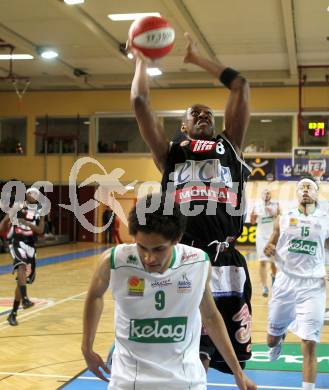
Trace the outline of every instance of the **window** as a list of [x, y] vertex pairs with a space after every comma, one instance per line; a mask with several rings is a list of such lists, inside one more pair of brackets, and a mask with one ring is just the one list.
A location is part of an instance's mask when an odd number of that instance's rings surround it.
[[149, 152], [147, 147], [140, 135], [136, 119], [133, 117], [99, 117], [97, 120], [97, 152], [100, 153], [145, 153]]
[[0, 118], [0, 154], [25, 154], [26, 152], [27, 124], [27, 118]]
[[89, 126], [90, 122], [88, 117], [37, 117], [35, 122], [37, 135], [36, 142], [36, 153], [45, 153], [47, 146], [47, 154], [56, 154], [63, 153], [67, 154], [71, 153], [75, 153], [76, 145], [77, 145], [77, 153], [89, 153], [88, 143]]
[[321, 115], [311, 115], [307, 116], [303, 116], [301, 122], [301, 127], [302, 129], [300, 143], [301, 146], [329, 146], [328, 138], [329, 136], [329, 116]]
[[248, 153], [263, 152], [291, 152], [292, 146], [292, 128], [293, 116], [275, 116], [265, 115], [263, 116], [252, 116], [249, 125], [245, 139], [244, 146], [244, 152]]

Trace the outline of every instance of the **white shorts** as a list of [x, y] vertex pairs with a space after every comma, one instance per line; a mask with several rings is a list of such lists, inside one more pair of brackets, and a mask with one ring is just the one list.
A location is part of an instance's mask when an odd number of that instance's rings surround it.
[[257, 257], [259, 261], [267, 261], [274, 262], [274, 257], [267, 257], [264, 253], [264, 249], [269, 240], [269, 237], [266, 237], [259, 235], [257, 236], [256, 237], [256, 247]]
[[319, 342], [324, 319], [326, 302], [326, 293], [325, 280], [314, 278], [306, 279], [289, 276], [280, 271], [277, 275], [273, 286], [272, 297], [269, 303], [268, 328], [268, 333], [273, 336], [279, 336], [284, 334], [288, 329], [300, 338], [304, 340]]
[[[137, 360], [120, 355], [115, 349], [112, 357], [111, 380], [108, 387], [109, 390], [166, 390], [170, 389], [177, 390], [186, 390], [187, 388], [193, 390], [207, 390], [206, 375], [203, 366], [198, 364], [197, 367], [200, 366], [200, 369], [193, 373], [189, 377], [190, 381], [194, 375], [198, 378], [194, 383], [175, 384], [175, 373], [180, 369], [173, 366], [171, 366], [169, 372], [165, 366], [166, 372], [162, 372], [161, 368], [154, 367], [154, 371], [150, 366], [150, 364], [145, 365], [141, 360], [137, 364]], [[161, 351], [161, 347], [159, 347], [159, 351]]]

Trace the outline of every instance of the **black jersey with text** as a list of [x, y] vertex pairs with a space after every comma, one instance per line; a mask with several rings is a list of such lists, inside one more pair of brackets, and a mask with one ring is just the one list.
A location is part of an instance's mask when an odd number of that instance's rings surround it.
[[[34, 245], [36, 238], [35, 234], [30, 227], [24, 224], [25, 223], [21, 221], [16, 224], [13, 227], [12, 237], [11, 237], [13, 241], [22, 241], [29, 245]], [[40, 219], [41, 205], [37, 204], [38, 205], [33, 205], [25, 204], [17, 213], [17, 218], [20, 220], [24, 220], [31, 223], [35, 225], [39, 225]]]
[[168, 154], [165, 170], [162, 181], [162, 188], [175, 192], [175, 199], [177, 203], [184, 204], [191, 210], [195, 209], [196, 214], [200, 206], [203, 212], [188, 218], [186, 233], [187, 237], [206, 243], [216, 240], [223, 241], [233, 241], [241, 234], [244, 216], [243, 193], [244, 184], [250, 173], [250, 169], [247, 165], [237, 154], [235, 150], [223, 133], [212, 140], [186, 140], [179, 143], [173, 143]]

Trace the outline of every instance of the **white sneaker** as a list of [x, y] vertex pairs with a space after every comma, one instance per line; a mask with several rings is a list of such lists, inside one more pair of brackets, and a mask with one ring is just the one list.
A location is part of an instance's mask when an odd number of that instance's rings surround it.
[[270, 361], [276, 361], [279, 357], [281, 353], [282, 345], [286, 336], [286, 334], [284, 334], [279, 342], [276, 346], [270, 348], [268, 354]]

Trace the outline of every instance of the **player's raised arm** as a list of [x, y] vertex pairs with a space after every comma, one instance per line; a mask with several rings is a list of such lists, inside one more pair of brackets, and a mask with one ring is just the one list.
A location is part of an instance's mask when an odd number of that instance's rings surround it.
[[219, 61], [214, 61], [201, 56], [195, 44], [188, 33], [184, 33], [187, 40], [186, 56], [185, 54], [184, 62], [191, 63], [200, 67], [221, 81], [226, 87], [230, 89], [230, 95], [228, 99], [225, 111], [225, 127], [227, 136], [236, 148], [240, 149], [242, 145], [249, 121], [250, 114], [249, 111], [249, 86], [245, 78], [241, 76], [238, 72], [233, 69], [226, 66]]
[[235, 380], [240, 390], [255, 390], [257, 387], [254, 382], [249, 379], [243, 372], [238, 361], [232, 345], [223, 319], [216, 307], [210, 288], [209, 284], [211, 277], [211, 267], [209, 267], [209, 271], [203, 298], [200, 305], [200, 310], [203, 324], [206, 328], [208, 334], [219, 351], [234, 374]]
[[89, 369], [98, 377], [105, 381], [109, 380], [104, 376], [100, 370], [100, 368], [109, 373], [110, 373], [106, 367], [101, 357], [93, 351], [93, 345], [98, 325], [103, 309], [103, 296], [110, 282], [110, 265], [108, 256], [103, 256], [93, 276], [86, 298], [83, 316], [83, 337], [81, 349]]
[[162, 124], [151, 109], [149, 98], [149, 84], [147, 72], [147, 62], [142, 53], [135, 49], [132, 50], [136, 59], [135, 72], [131, 87], [131, 102], [138, 124], [141, 135], [147, 145], [150, 149], [154, 160], [159, 170], [163, 172], [169, 148], [169, 142], [165, 134]]
[[264, 252], [266, 256], [270, 257], [275, 255], [275, 248], [279, 238], [280, 234], [280, 226], [279, 222], [280, 220], [280, 216], [277, 216], [275, 222], [274, 221], [273, 231], [271, 236], [267, 244], [264, 249]]

